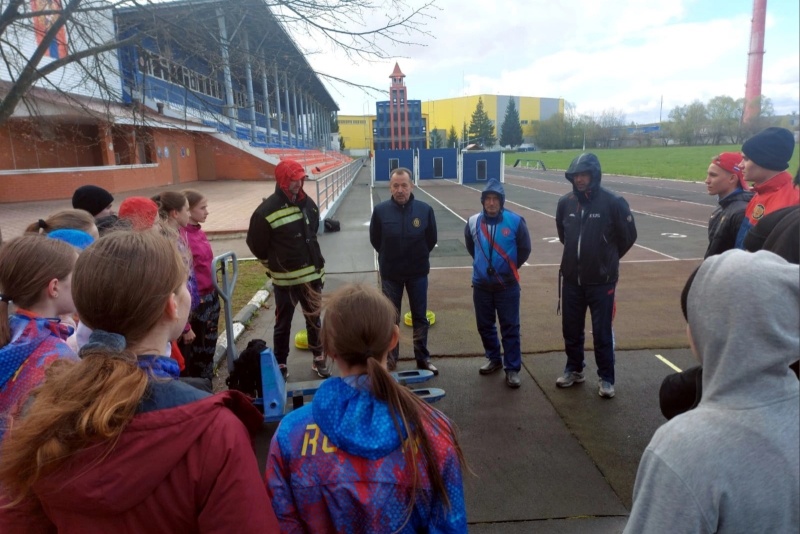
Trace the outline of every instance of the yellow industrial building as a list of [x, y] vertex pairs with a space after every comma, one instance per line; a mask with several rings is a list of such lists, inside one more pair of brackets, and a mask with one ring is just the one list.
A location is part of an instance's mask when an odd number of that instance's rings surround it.
[[[479, 98], [483, 99], [484, 108], [488, 116], [495, 123], [495, 132], [499, 139], [499, 128], [504, 118], [509, 99], [513, 98], [518, 111], [525, 142], [534, 142], [533, 124], [564, 112], [564, 100], [559, 98], [550, 98], [483, 94], [422, 102], [422, 115], [429, 133], [435, 129], [446, 139], [452, 125], [460, 137], [464, 123], [468, 127]], [[344, 138], [345, 148], [353, 154], [365, 154], [373, 149], [373, 123], [376, 115], [363, 116], [359, 115], [346, 115], [338, 114], [339, 136]]]

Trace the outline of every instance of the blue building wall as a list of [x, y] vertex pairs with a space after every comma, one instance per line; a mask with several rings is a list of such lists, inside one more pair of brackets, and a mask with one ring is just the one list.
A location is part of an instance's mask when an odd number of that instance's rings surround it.
[[[408, 121], [409, 143], [408, 148], [417, 149], [423, 149], [427, 148], [427, 127], [425, 119], [422, 117], [420, 100], [407, 100], [408, 114]], [[373, 130], [374, 146], [375, 150], [382, 150], [391, 149], [391, 126], [389, 101], [376, 102], [376, 118], [373, 125]], [[405, 121], [405, 113], [403, 113], [401, 121]], [[399, 139], [399, 133], [394, 136], [395, 140]], [[395, 125], [399, 126], [399, 122], [395, 122]]]
[[[455, 148], [449, 149], [425, 149], [419, 151], [419, 179], [435, 179], [439, 178], [452, 179], [457, 179], [457, 151]], [[441, 158], [441, 175], [436, 176], [435, 169], [435, 159]]]
[[463, 151], [462, 156], [463, 160], [462, 183], [481, 183], [493, 179], [500, 181], [501, 177], [501, 169], [500, 162], [503, 155], [501, 152], [475, 151], [477, 152]]
[[[379, 182], [388, 182], [390, 178], [390, 174], [394, 167], [404, 167], [408, 169], [413, 173], [414, 151], [410, 150], [376, 150], [374, 156], [374, 164], [375, 172], [374, 181]], [[397, 166], [392, 166], [393, 160], [396, 160]]]

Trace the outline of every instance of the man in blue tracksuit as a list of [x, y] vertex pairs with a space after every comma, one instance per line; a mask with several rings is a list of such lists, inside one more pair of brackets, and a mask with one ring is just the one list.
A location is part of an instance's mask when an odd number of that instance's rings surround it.
[[564, 388], [584, 381], [584, 326], [587, 306], [591, 312], [595, 358], [600, 379], [598, 393], [603, 399], [615, 396], [614, 353], [612, 323], [616, 286], [619, 273], [619, 261], [633, 245], [637, 237], [636, 227], [628, 204], [623, 198], [601, 186], [601, 166], [595, 154], [584, 153], [573, 160], [565, 175], [567, 180], [573, 184], [573, 191], [559, 198], [556, 214], [557, 235], [564, 246], [561, 264], [563, 307], [562, 326], [567, 362], [563, 375], [557, 379], [557, 386]]
[[[493, 179], [488, 183], [481, 196], [483, 211], [470, 217], [465, 229], [465, 244], [473, 260], [473, 297], [477, 326], [488, 361], [479, 369], [480, 374], [487, 375], [505, 367], [506, 383], [510, 388], [518, 388], [520, 384], [519, 373], [521, 366], [520, 323], [520, 292], [518, 268], [528, 259], [531, 251], [530, 236], [524, 218], [504, 208], [505, 193], [502, 184]], [[502, 356], [495, 324], [498, 319], [500, 324], [503, 352]]]
[[[413, 327], [413, 346], [417, 369], [429, 370], [438, 376], [438, 369], [431, 363], [427, 343], [429, 324], [427, 317], [427, 294], [430, 265], [429, 256], [437, 242], [437, 228], [433, 209], [427, 204], [414, 198], [411, 171], [402, 167], [392, 170], [389, 187], [391, 198], [374, 207], [369, 228], [371, 244], [378, 254], [382, 291], [394, 304], [398, 311], [398, 322], [400, 312], [403, 290], [407, 292]], [[399, 344], [390, 351], [387, 364], [390, 370], [395, 370], [399, 354]]]

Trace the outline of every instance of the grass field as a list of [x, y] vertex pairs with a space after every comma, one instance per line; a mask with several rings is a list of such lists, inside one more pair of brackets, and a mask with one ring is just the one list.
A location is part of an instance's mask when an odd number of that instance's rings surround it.
[[[245, 306], [258, 290], [262, 288], [266, 281], [265, 268], [259, 261], [240, 261], [238, 267], [238, 276], [232, 299], [232, 315], [234, 316]], [[219, 327], [220, 334], [225, 327], [224, 312], [220, 314]]]
[[[706, 171], [712, 157], [722, 152], [740, 152], [741, 145], [718, 145], [714, 146], [683, 146], [605, 149], [586, 149], [598, 156], [604, 174], [611, 174], [678, 179], [692, 181], [703, 181], [706, 177]], [[521, 160], [520, 165], [525, 167], [525, 161], [541, 160], [548, 169], [566, 169], [574, 158], [581, 154], [581, 150], [553, 151], [510, 153], [505, 154], [505, 163], [512, 166], [517, 159]], [[800, 158], [800, 151], [796, 146], [788, 171], [793, 174], [796, 172]]]

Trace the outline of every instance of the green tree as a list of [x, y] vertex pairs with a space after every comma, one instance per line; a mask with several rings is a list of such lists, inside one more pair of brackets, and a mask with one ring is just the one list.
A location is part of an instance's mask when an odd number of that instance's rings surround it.
[[739, 120], [742, 114], [742, 107], [732, 97], [726, 96], [718, 96], [711, 99], [706, 106], [708, 117], [708, 133], [711, 137], [711, 144], [734, 143], [738, 142], [739, 132]]
[[702, 134], [704, 129], [708, 123], [708, 116], [706, 108], [704, 104], [698, 100], [686, 106], [679, 106], [670, 111], [669, 117], [672, 121], [668, 128], [670, 135], [684, 145], [693, 145], [702, 144], [703, 139]]
[[500, 146], [516, 147], [523, 143], [522, 128], [520, 123], [520, 119], [518, 111], [516, 107], [514, 98], [510, 98], [506, 109], [504, 119], [500, 131]]
[[454, 126], [452, 124], [448, 134], [447, 143], [447, 148], [454, 148], [458, 146], [458, 135]]
[[495, 133], [495, 128], [485, 111], [481, 96], [480, 96], [475, 110], [472, 115], [468, 131], [469, 135], [468, 143], [470, 140], [479, 142], [484, 147], [491, 147], [495, 145], [497, 140]]
[[445, 139], [443, 134], [441, 130], [437, 130], [435, 126], [430, 133], [430, 142], [429, 144], [430, 148], [445, 148]]

